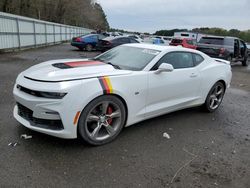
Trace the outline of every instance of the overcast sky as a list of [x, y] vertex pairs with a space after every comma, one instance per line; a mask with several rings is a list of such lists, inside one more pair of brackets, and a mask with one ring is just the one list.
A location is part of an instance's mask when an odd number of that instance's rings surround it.
[[161, 29], [172, 29], [177, 28], [181, 29], [185, 28], [190, 29], [197, 27], [221, 27], [227, 29], [235, 28], [241, 30], [245, 30], [250, 29], [250, 0], [97, 0], [102, 6], [107, 16], [109, 23], [112, 28], [116, 28], [134, 31], [147, 32], [154, 32]]

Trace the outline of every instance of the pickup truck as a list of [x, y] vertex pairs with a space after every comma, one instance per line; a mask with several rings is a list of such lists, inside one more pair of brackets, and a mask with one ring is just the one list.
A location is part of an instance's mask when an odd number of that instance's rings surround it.
[[248, 58], [248, 52], [246, 44], [244, 41], [238, 38], [232, 37], [225, 37], [209, 36], [205, 36], [200, 39], [200, 40], [197, 45], [197, 50], [201, 51], [214, 58], [218, 58], [227, 60], [231, 62], [239, 62], [237, 61], [241, 61], [243, 66], [247, 66], [248, 62], [247, 60]]

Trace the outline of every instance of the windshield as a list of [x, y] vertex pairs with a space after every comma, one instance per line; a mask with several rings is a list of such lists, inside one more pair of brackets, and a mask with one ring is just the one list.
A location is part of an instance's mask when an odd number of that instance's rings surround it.
[[132, 47], [126, 46], [119, 46], [107, 52], [96, 57], [95, 60], [97, 60], [114, 65], [114, 67], [119, 67], [120, 69], [138, 71], [142, 70], [148, 63], [150, 63], [153, 58], [157, 56], [160, 52], [160, 51], [143, 48]]

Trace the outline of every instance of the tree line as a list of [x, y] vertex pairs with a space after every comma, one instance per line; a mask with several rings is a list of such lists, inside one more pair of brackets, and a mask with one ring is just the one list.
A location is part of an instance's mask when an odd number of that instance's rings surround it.
[[42, 20], [64, 24], [77, 26], [89, 28], [99, 30], [105, 30], [109, 29], [109, 25], [104, 12], [100, 4], [97, 3], [93, 0], [34, 0], [0, 0], [0, 11], [29, 17]]
[[223, 36], [229, 36], [241, 38], [243, 40], [247, 42], [250, 42], [250, 30], [242, 31], [235, 29], [228, 30], [220, 28], [212, 28], [204, 27], [202, 28], [195, 28], [191, 30], [185, 29], [179, 29], [165, 30], [161, 30], [156, 32], [155, 35], [166, 36], [173, 36], [175, 32], [182, 32], [180, 31], [189, 32], [193, 32], [210, 35]]

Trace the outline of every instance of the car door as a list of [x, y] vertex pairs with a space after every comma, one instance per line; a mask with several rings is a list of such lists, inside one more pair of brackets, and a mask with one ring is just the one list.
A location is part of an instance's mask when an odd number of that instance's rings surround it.
[[[146, 109], [146, 116], [152, 117], [158, 115], [171, 111], [185, 107], [192, 104], [195, 100], [199, 99], [198, 93], [200, 86], [200, 77], [198, 69], [194, 63], [194, 58], [192, 53], [184, 52], [171, 52], [163, 56], [159, 61], [152, 69], [148, 74], [148, 89]], [[172, 64], [175, 70], [171, 72], [163, 72], [157, 75], [155, 71], [162, 63]]]

